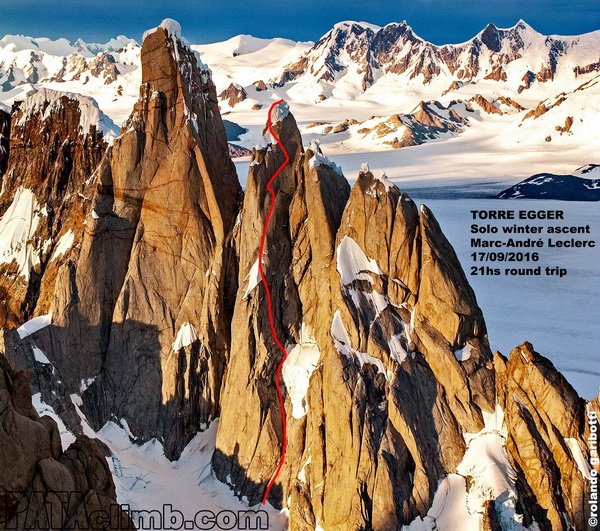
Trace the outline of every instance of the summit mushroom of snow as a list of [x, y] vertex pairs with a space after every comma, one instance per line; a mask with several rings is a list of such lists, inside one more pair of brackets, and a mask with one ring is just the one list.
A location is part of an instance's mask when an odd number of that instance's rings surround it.
[[145, 40], [147, 36], [153, 33], [158, 29], [161, 28], [166, 30], [170, 36], [179, 38], [181, 41], [182, 37], [181, 32], [181, 27], [180, 23], [173, 19], [169, 18], [165, 18], [158, 26], [150, 29], [144, 32], [142, 40]]
[[280, 122], [288, 116], [289, 112], [289, 108], [288, 104], [284, 101], [275, 106], [271, 115], [272, 123], [275, 124]]

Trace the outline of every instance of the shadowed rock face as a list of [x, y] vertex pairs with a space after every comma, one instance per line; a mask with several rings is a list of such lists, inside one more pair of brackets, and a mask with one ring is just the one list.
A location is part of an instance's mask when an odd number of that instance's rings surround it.
[[[89, 180], [101, 159], [107, 146], [101, 131], [92, 123], [86, 131], [80, 125], [86, 120], [84, 103], [91, 103], [90, 99], [44, 89], [15, 104], [10, 118], [0, 126], [0, 176], [6, 168], [2, 179], [2, 193], [0, 197], [0, 217], [4, 217], [2, 239], [9, 242], [11, 230], [20, 218], [29, 226], [29, 240], [22, 245], [27, 249], [12, 261], [4, 260], [0, 267], [0, 327], [16, 326], [29, 318], [37, 306], [42, 313], [48, 308], [58, 267], [67, 254], [76, 253], [76, 245], [80, 242], [84, 219], [90, 205], [91, 190]], [[63, 236], [72, 243], [59, 253], [56, 249]], [[8, 216], [14, 216], [18, 220], [7, 221]], [[32, 195], [31, 203], [26, 199]]]
[[[97, 444], [87, 437], [81, 436], [63, 453], [57, 425], [49, 416], [39, 417], [32, 404], [29, 386], [32, 371], [13, 371], [4, 357], [0, 355], [0, 459], [0, 523], [3, 529], [32, 529], [36, 522], [43, 527], [44, 517], [50, 514], [54, 515], [53, 528], [74, 528], [77, 521], [86, 526], [84, 515], [100, 509], [110, 515], [111, 505], [117, 504], [115, 489], [106, 459]], [[116, 529], [135, 529], [127, 515], [119, 510]]]

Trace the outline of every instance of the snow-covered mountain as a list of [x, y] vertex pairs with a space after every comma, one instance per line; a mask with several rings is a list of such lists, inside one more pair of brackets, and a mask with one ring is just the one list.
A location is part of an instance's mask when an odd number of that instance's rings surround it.
[[81, 94], [95, 98], [103, 110], [118, 122], [122, 122], [136, 97], [140, 79], [140, 54], [139, 45], [133, 40], [122, 35], [103, 44], [89, 44], [80, 39], [72, 43], [65, 39], [32, 38], [19, 35], [8, 35], [0, 39], [0, 100], [9, 103], [23, 99], [32, 89], [41, 87]]
[[600, 31], [575, 37], [547, 36], [540, 34], [521, 19], [513, 28], [501, 29], [491, 24], [473, 38], [462, 44], [437, 46], [419, 37], [406, 22], [388, 24], [381, 28], [354, 22], [343, 22], [336, 25], [296, 61], [287, 65], [273, 81], [280, 87], [293, 82], [317, 90], [316, 98], [321, 99], [349, 93], [360, 94], [387, 77], [401, 78], [404, 82], [399, 88], [414, 85], [432, 84], [452, 90], [460, 88], [464, 84], [487, 80], [495, 81], [515, 89], [520, 93], [537, 83], [553, 81], [570, 82], [581, 75], [599, 71]]
[[600, 201], [600, 164], [588, 164], [567, 175], [560, 175], [545, 173], [535, 175], [503, 191], [497, 196], [501, 199], [553, 199], [575, 201]]
[[[369, 159], [370, 153], [441, 141], [448, 142], [445, 163], [432, 165], [427, 147], [402, 153], [402, 161], [380, 167], [371, 159], [372, 167], [385, 171], [391, 179], [407, 179], [418, 167], [420, 175], [459, 178], [467, 164], [476, 175], [514, 182], [538, 172], [565, 173], [590, 161], [586, 155], [600, 140], [596, 125], [600, 112], [600, 31], [570, 37], [542, 35], [524, 21], [504, 30], [490, 24], [470, 40], [460, 44], [435, 45], [416, 35], [406, 21], [379, 27], [365, 22], [340, 22], [315, 42], [296, 42], [283, 38], [263, 39], [241, 34], [223, 42], [190, 46], [211, 69], [222, 112], [228, 119], [249, 129], [238, 143], [245, 148], [252, 148], [260, 138], [265, 110], [274, 99], [284, 98], [292, 105], [305, 141], [318, 137], [325, 152], [355, 178], [359, 164], [351, 156], [361, 152], [361, 160]], [[42, 87], [94, 97], [103, 111], [118, 124], [123, 124], [137, 98], [141, 80], [140, 46], [123, 35], [103, 44], [8, 35], [0, 40], [0, 104], [10, 105], [34, 89]], [[408, 117], [430, 101], [449, 109], [454, 102], [472, 102], [478, 113], [462, 113], [460, 126], [419, 136], [416, 141], [406, 138], [407, 124], [393, 117]], [[501, 105], [509, 101], [510, 112], [495, 112], [490, 106]], [[489, 167], [489, 159], [502, 156], [505, 164]], [[412, 129], [430, 126], [417, 120]], [[308, 127], [321, 122], [323, 127]]]

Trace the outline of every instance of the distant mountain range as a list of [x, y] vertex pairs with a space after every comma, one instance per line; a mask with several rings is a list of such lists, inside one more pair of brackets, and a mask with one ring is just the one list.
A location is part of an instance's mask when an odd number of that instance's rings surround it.
[[[239, 147], [252, 148], [259, 139], [258, 131], [247, 126], [262, 123], [267, 106], [275, 99], [284, 98], [293, 108], [302, 133], [309, 140], [317, 136], [328, 155], [392, 150], [450, 139], [470, 131], [449, 171], [455, 178], [466, 164], [480, 175], [498, 175], [506, 180], [546, 171], [558, 174], [591, 162], [585, 155], [595, 149], [600, 141], [597, 125], [600, 114], [600, 31], [577, 36], [542, 35], [521, 19], [514, 27], [502, 29], [490, 24], [470, 40], [460, 44], [435, 45], [419, 37], [405, 21], [381, 27], [362, 22], [342, 21], [315, 42], [297, 42], [281, 38], [263, 39], [241, 34], [221, 43], [190, 46], [212, 70], [220, 108], [228, 120], [249, 130], [239, 138]], [[47, 88], [94, 97], [102, 111], [117, 124], [123, 124], [137, 98], [141, 81], [140, 44], [122, 35], [103, 44], [8, 35], [0, 40], [0, 106], [8, 107], [32, 91]], [[442, 176], [445, 170], [429, 156], [418, 160], [419, 169], [432, 165], [425, 173]], [[502, 166], [488, 164], [498, 156], [502, 156]], [[248, 153], [240, 149], [233, 154]]]
[[[365, 23], [349, 21], [338, 23], [315, 43], [298, 43], [284, 39], [259, 39], [244, 34], [221, 43], [194, 46], [216, 70], [222, 68], [218, 55], [232, 59], [249, 54], [257, 64], [254, 79], [240, 68], [238, 74], [228, 76], [234, 84], [260, 92], [301, 85], [305, 96], [316, 102], [330, 98], [351, 99], [385, 81], [403, 82], [398, 88], [420, 85], [435, 85], [435, 90], [457, 91], [465, 85], [491, 81], [521, 93], [543, 83], [564, 83], [600, 73], [600, 31], [570, 37], [542, 35], [521, 19], [514, 27], [502, 29], [490, 24], [473, 38], [461, 44], [435, 45], [419, 37], [405, 21], [380, 27]], [[75, 81], [87, 84], [95, 78], [107, 85], [117, 83], [133, 70], [139, 70], [140, 46], [133, 40], [121, 35], [103, 44], [89, 44], [80, 39], [72, 43], [67, 40], [8, 35], [0, 39], [0, 85], [5, 93], [20, 86]], [[270, 69], [261, 68], [266, 57], [270, 60]]]
[[274, 82], [280, 86], [293, 81], [321, 84], [320, 98], [325, 98], [336, 92], [334, 86], [343, 78], [352, 78], [350, 82], [356, 90], [366, 91], [381, 79], [391, 75], [401, 76], [408, 82], [423, 84], [438, 82], [445, 83], [447, 89], [451, 90], [463, 84], [489, 80], [507, 83], [516, 87], [518, 92], [529, 89], [532, 84], [574, 77], [600, 71], [600, 31], [575, 37], [547, 36], [540, 34], [521, 19], [513, 28], [501, 29], [491, 24], [466, 43], [437, 46], [419, 37], [406, 22], [388, 24], [381, 28], [354, 22], [343, 22], [336, 25], [295, 62], [286, 66]]

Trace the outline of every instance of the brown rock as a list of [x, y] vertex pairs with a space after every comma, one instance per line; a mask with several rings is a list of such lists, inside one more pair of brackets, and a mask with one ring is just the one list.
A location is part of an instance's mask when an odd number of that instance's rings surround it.
[[556, 126], [555, 129], [557, 132], [564, 133], [570, 133], [573, 123], [573, 119], [571, 116], [567, 116], [567, 118], [566, 118], [563, 126]]
[[584, 66], [578, 65], [573, 69], [574, 73], [576, 77], [590, 73], [600, 71], [600, 60], [598, 61]]
[[[29, 263], [17, 264], [17, 260], [0, 266], [2, 273], [0, 281], [0, 325], [6, 328], [20, 324], [29, 319], [37, 307], [39, 313], [46, 313], [59, 266], [69, 255], [77, 253], [77, 245], [81, 241], [85, 217], [89, 210], [92, 192], [89, 180], [107, 147], [97, 123], [85, 124], [94, 120], [94, 115], [101, 116], [95, 102], [86, 97], [42, 89], [14, 105], [10, 130], [10, 145], [0, 200], [0, 216], [23, 216], [28, 196], [32, 194], [33, 212], [29, 213], [35, 231], [27, 242], [22, 242], [31, 257]], [[72, 244], [63, 246], [55, 253], [62, 236]]]
[[[224, 390], [222, 410], [213, 465], [218, 477], [229, 482], [237, 492], [243, 492], [253, 503], [261, 498], [267, 482], [276, 468], [280, 453], [281, 423], [273, 381], [275, 370], [281, 356], [274, 343], [268, 324], [262, 283], [257, 281], [258, 250], [262, 226], [270, 201], [264, 185], [283, 160], [280, 147], [274, 146], [266, 149], [255, 151], [248, 177], [239, 232], [236, 237], [240, 260], [238, 293], [233, 317], [231, 357]], [[277, 193], [274, 213], [268, 230], [264, 266], [270, 285], [278, 334], [284, 344], [299, 344], [320, 329], [322, 335], [310, 340], [329, 343], [328, 331], [318, 326], [328, 313], [329, 267], [334, 250], [334, 236], [348, 192], [347, 182], [331, 165], [319, 163], [322, 156], [316, 147], [303, 153], [300, 135], [293, 116], [280, 107], [285, 116], [273, 125], [290, 155], [290, 163], [277, 178], [273, 186]], [[289, 398], [286, 402], [290, 437], [295, 443], [290, 445], [289, 459], [280, 477], [281, 484], [286, 485], [299, 472], [297, 467], [303, 452], [305, 418], [295, 419], [289, 414], [292, 409]], [[271, 502], [280, 505], [283, 501], [281, 487], [277, 486], [272, 493]], [[316, 304], [317, 292], [324, 305]]]
[[468, 101], [473, 102], [482, 108], [486, 112], [490, 114], [502, 114], [502, 111], [491, 102], [478, 93]]
[[262, 80], [259, 80], [254, 83], [254, 85], [255, 87], [258, 92], [265, 91], [269, 88], [267, 87], [266, 83]]
[[512, 98], [503, 96], [500, 96], [497, 98], [498, 102], [502, 103], [510, 107], [512, 107], [518, 111], [522, 111], [526, 109], [524, 107], [514, 100]]
[[[318, 350], [319, 361], [311, 374], [300, 414], [292, 400], [294, 391], [283, 382], [286, 398], [288, 450], [284, 467], [270, 499], [273, 504], [290, 506], [291, 529], [304, 529], [317, 523], [327, 529], [394, 529], [427, 512], [440, 478], [457, 466], [465, 447], [462, 432], [481, 429], [480, 407], [493, 410], [494, 384], [482, 315], [454, 254], [428, 211], [420, 215], [414, 203], [394, 186], [368, 172], [361, 173], [345, 205], [335, 193], [345, 182], [314, 144], [302, 155], [297, 130], [289, 114], [277, 127], [293, 161], [276, 180], [277, 202], [267, 241], [266, 273], [272, 291], [278, 334], [285, 345], [306, 344], [307, 327]], [[227, 376], [213, 466], [217, 475], [253, 503], [259, 500], [278, 462], [281, 426], [272, 380], [280, 355], [272, 342], [265, 313], [263, 287], [250, 282], [268, 199], [263, 186], [282, 159], [278, 149], [256, 151], [250, 170], [238, 240], [240, 261], [238, 301], [234, 313], [231, 364]], [[439, 313], [425, 305], [432, 285], [439, 285], [448, 301]], [[372, 271], [354, 271], [358, 278], [347, 277], [346, 266], [352, 270], [358, 252], [377, 262]], [[469, 341], [473, 358], [459, 364], [452, 351]], [[268, 261], [275, 251], [277, 263]]]
[[546, 113], [549, 109], [543, 102], [540, 102], [536, 108], [531, 110], [524, 116], [523, 120], [530, 118], [534, 118], [534, 119], [539, 117]]
[[531, 84], [535, 81], [536, 77], [534, 73], [530, 71], [527, 71], [524, 75], [522, 79], [522, 85], [520, 85], [518, 89], [518, 93], [522, 93], [526, 89], [530, 88]]
[[199, 68], [195, 54], [175, 35], [160, 27], [146, 37], [142, 49], [142, 83], [139, 99], [121, 134], [94, 173], [93, 215], [86, 218], [86, 228], [79, 253], [64, 263], [56, 274], [52, 307], [53, 321], [49, 339], [39, 338], [41, 348], [63, 372], [67, 393], [80, 392], [80, 381], [95, 380], [83, 395], [83, 410], [97, 429], [114, 416], [126, 418], [134, 434], [142, 439], [161, 438], [168, 455], [177, 455], [193, 435], [218, 416], [221, 387], [229, 349], [231, 294], [236, 288], [232, 250], [228, 238], [237, 214], [240, 188], [231, 158], [210, 72]]
[[531, 343], [525, 343], [512, 350], [509, 361], [497, 353], [494, 362], [497, 374], [496, 388], [499, 402], [505, 413], [505, 422], [508, 432], [506, 448], [514, 463], [519, 479], [520, 496], [527, 501], [524, 505], [527, 517], [535, 519], [541, 529], [555, 530], [585, 527], [587, 520], [583, 503], [588, 485], [575, 461], [572, 448], [578, 446], [584, 459], [588, 452], [585, 436], [585, 404], [564, 377], [556, 370], [550, 361], [534, 351]]
[[[57, 425], [50, 417], [39, 417], [32, 406], [29, 385], [31, 372], [14, 372], [0, 353], [0, 465], [2, 472], [0, 480], [0, 524], [7, 529], [31, 529], [36, 521], [43, 527], [45, 515], [53, 514], [52, 528], [68, 528], [68, 522], [74, 522], [78, 514], [82, 525], [89, 527], [90, 522], [81, 518], [97, 509], [111, 515], [111, 507], [117, 503], [115, 489], [107, 462], [95, 442], [84, 436], [79, 437], [66, 451], [62, 451]], [[135, 529], [128, 516], [119, 510], [117, 521], [113, 524], [115, 529]]]
[[227, 88], [220, 93], [218, 97], [222, 101], [227, 101], [230, 107], [234, 106], [247, 98], [247, 94], [244, 88], [237, 84], [231, 83]]

